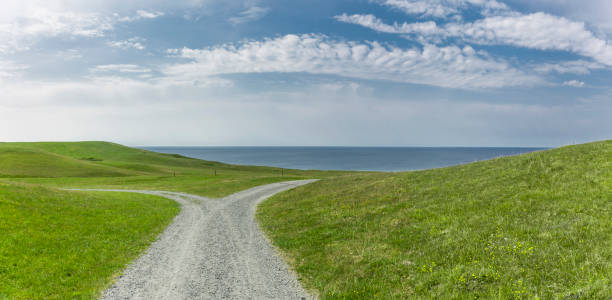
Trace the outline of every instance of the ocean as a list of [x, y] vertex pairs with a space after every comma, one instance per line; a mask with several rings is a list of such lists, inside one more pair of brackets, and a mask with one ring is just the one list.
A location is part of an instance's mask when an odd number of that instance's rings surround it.
[[408, 171], [443, 167], [490, 159], [503, 156], [515, 155], [545, 149], [547, 148], [518, 148], [496, 147], [164, 147], [139, 147], [147, 150], [164, 153], [178, 154], [190, 157], [233, 164], [248, 165], [271, 166], [290, 169], [346, 170], [377, 171]]

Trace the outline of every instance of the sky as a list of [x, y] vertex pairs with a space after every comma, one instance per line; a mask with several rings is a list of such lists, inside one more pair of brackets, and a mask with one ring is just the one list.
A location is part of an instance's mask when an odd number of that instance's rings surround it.
[[105, 140], [135, 146], [538, 146], [551, 147], [612, 138], [612, 1], [602, 0], [313, 0], [306, 1], [226, 0], [87, 0], [4, 0], [0, 14], [0, 141], [58, 141]]

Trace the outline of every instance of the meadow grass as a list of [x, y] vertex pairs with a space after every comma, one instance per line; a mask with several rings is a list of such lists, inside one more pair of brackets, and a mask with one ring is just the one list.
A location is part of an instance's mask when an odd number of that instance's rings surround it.
[[392, 298], [519, 298], [605, 299], [612, 291], [612, 142], [605, 141], [440, 169], [399, 173], [380, 173], [285, 170], [270, 167], [240, 166], [157, 153], [104, 142], [58, 143], [0, 143], [0, 283], [0, 298], [92, 298], [105, 288], [129, 261], [137, 256], [171, 220], [178, 210], [176, 203], [151, 196], [113, 193], [61, 191], [55, 188], [104, 188], [165, 190], [220, 197], [258, 185], [288, 180], [318, 178], [323, 180], [277, 195], [258, 207], [257, 216], [263, 228], [297, 272], [304, 285], [325, 299]]
[[473, 298], [502, 299], [609, 299], [612, 294], [612, 141], [605, 141], [440, 169], [390, 174], [356, 174], [327, 179], [274, 196], [259, 206], [257, 216], [261, 226], [297, 272], [304, 285], [326, 299], [408, 298], [463, 299]]
[[98, 176], [100, 177], [136, 175], [138, 174], [129, 170], [124, 170], [110, 166], [96, 164], [89, 161], [78, 160], [72, 158], [34, 149], [15, 147], [7, 147], [0, 144], [0, 177], [82, 177]]
[[131, 148], [109, 142], [76, 142], [72, 143], [52, 142], [38, 143], [0, 143], [0, 181], [9, 182], [23, 182], [63, 188], [101, 188], [124, 189], [147, 189], [183, 192], [212, 197], [222, 197], [246, 189], [260, 185], [277, 182], [310, 178], [325, 178], [348, 173], [336, 171], [316, 171], [290, 170], [271, 167], [233, 165], [190, 158], [173, 154], [165, 154]]
[[212, 197], [220, 197], [263, 184], [296, 179], [333, 176], [342, 172], [283, 170], [271, 167], [239, 166], [188, 158], [178, 155], [157, 153], [104, 142], [45, 143], [0, 143], [0, 299], [38, 299], [95, 298], [104, 290], [129, 262], [138, 256], [172, 220], [179, 210], [178, 205], [171, 200], [139, 194], [65, 191], [57, 188], [145, 189], [184, 192]]
[[181, 192], [210, 197], [219, 198], [243, 190], [257, 186], [272, 183], [291, 180], [298, 180], [306, 177], [296, 176], [281, 176], [273, 174], [227, 174], [229, 175], [205, 176], [201, 175], [181, 176], [146, 176], [114, 177], [106, 178], [102, 177], [88, 178], [34, 178], [12, 179], [14, 181], [23, 182], [48, 186], [68, 188], [95, 188], [118, 189], [134, 189], [157, 190]]
[[92, 299], [98, 297], [124, 267], [147, 248], [171, 221], [180, 209], [177, 203], [164, 198], [138, 194], [64, 191], [29, 185], [0, 183], [0, 299]]

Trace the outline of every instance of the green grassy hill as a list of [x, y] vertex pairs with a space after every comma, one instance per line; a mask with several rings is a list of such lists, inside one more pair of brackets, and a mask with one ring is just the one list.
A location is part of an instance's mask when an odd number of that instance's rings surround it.
[[424, 299], [609, 299], [612, 294], [612, 140], [574, 146], [446, 168], [393, 174], [357, 174], [323, 180], [276, 196], [263, 203], [257, 211], [260, 224], [294, 267], [307, 288], [318, 291], [323, 299], [403, 299], [407, 298]]
[[[98, 177], [109, 175], [103, 172], [97, 173], [93, 172], [81, 175], [66, 172], [64, 176], [64, 169], [71, 168], [67, 162], [80, 163], [83, 168], [113, 169], [121, 173], [110, 176], [125, 175], [166, 175], [175, 173], [184, 174], [194, 174], [202, 173], [211, 168], [232, 169], [231, 165], [220, 163], [193, 159], [173, 154], [165, 154], [132, 148], [109, 142], [37, 142], [33, 143], [0, 143], [0, 151], [14, 153], [10, 160], [21, 160], [20, 155], [26, 156], [31, 153], [36, 153], [40, 157], [35, 157], [30, 160], [35, 163], [36, 159], [49, 158], [39, 164], [46, 167], [51, 159], [61, 160], [48, 167], [58, 173], [48, 177]], [[34, 169], [29, 172], [38, 177], [47, 177], [45, 173], [39, 173], [40, 169]], [[24, 171], [29, 171], [33, 166], [27, 165], [20, 168]], [[0, 157], [0, 162], [5, 162], [10, 159]], [[6, 168], [1, 168], [0, 172], [6, 172]]]
[[[234, 165], [191, 158], [175, 154], [166, 154], [128, 147], [115, 143], [90, 141], [88, 142], [34, 142], [0, 143], [0, 149], [20, 149], [55, 155], [101, 166], [110, 166], [121, 170], [127, 174], [134, 175], [189, 175], [212, 174], [211, 171], [215, 170], [229, 174], [250, 172], [258, 174], [262, 173], [281, 174], [280, 168], [261, 166], [252, 166]], [[303, 172], [288, 170], [292, 174], [307, 174]], [[60, 170], [58, 163], [56, 170]], [[95, 175], [87, 177], [95, 177]]]
[[180, 209], [175, 202], [162, 198], [138, 194], [64, 191], [56, 188], [100, 188], [173, 190], [209, 196], [221, 196], [262, 184], [317, 175], [323, 177], [339, 173], [329, 172], [282, 171], [276, 168], [231, 165], [194, 159], [175, 155], [157, 153], [104, 142], [59, 143], [0, 143], [0, 299], [72, 299], [92, 299], [97, 297], [132, 259], [138, 256], [172, 220]]
[[168, 190], [218, 197], [258, 185], [287, 180], [318, 178], [323, 180], [275, 196], [261, 205], [257, 215], [261, 225], [298, 273], [303, 283], [326, 299], [387, 298], [496, 298], [531, 298], [606, 299], [612, 292], [612, 140], [445, 168], [401, 173], [342, 172], [283, 170], [277, 168], [232, 165], [146, 151], [103, 142], [61, 143], [0, 143], [0, 298], [93, 298], [106, 287], [114, 276], [146, 247], [179, 210], [175, 203], [157, 197], [116, 193], [74, 192], [56, 189], [70, 187]]
[[138, 174], [130, 170], [122, 169], [104, 165], [96, 164], [86, 160], [80, 160], [36, 149], [11, 146], [7, 146], [0, 144], [0, 177], [94, 177], [92, 176], [102, 177], [136, 175]]
[[284, 170], [272, 167], [233, 165], [190, 158], [174, 154], [165, 154], [132, 148], [108, 142], [38, 142], [34, 143], [0, 143], [0, 178], [5, 177], [4, 181], [40, 184], [47, 186], [75, 188], [151, 189], [184, 192], [213, 197], [222, 197], [241, 190], [268, 183], [307, 178], [323, 178], [343, 174], [347, 172]]

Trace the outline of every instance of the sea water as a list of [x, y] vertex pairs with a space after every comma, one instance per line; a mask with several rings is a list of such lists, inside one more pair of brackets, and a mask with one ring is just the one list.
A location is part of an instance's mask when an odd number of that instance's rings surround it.
[[543, 150], [546, 148], [473, 147], [140, 147], [144, 149], [157, 152], [175, 154], [212, 161], [217, 161], [232, 164], [270, 166], [292, 169], [345, 170], [380, 171], [403, 171], [436, 168], [461, 164], [490, 159], [503, 156], [516, 155], [534, 151]]

